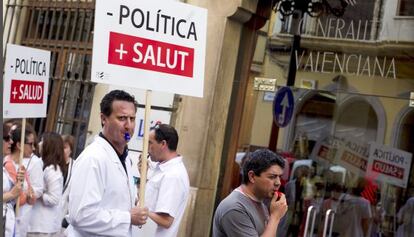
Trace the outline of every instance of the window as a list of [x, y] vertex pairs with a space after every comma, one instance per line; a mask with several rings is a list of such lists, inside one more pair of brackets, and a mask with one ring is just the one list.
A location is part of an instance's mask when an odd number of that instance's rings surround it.
[[83, 150], [86, 140], [95, 84], [90, 81], [90, 74], [92, 55], [92, 46], [95, 9], [95, 0], [69, 1], [54, 1], [8, 1], [4, 17], [4, 26], [3, 42], [10, 43], [18, 43], [25, 46], [43, 49], [51, 51], [51, 57], [50, 80], [48, 96], [48, 113], [46, 118], [35, 118], [28, 120], [34, 127], [37, 133], [41, 134], [45, 131], [53, 131], [63, 134], [70, 134], [75, 137], [74, 158]]
[[398, 12], [398, 16], [414, 16], [414, 0], [401, 0], [399, 1]]

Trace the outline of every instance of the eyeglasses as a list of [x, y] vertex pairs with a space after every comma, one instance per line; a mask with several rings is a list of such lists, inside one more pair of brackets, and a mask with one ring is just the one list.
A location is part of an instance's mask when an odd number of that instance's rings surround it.
[[34, 146], [34, 142], [25, 142], [26, 145], [30, 145], [32, 148]]
[[5, 135], [7, 136], [3, 136], [3, 140], [6, 141], [10, 141], [11, 140], [11, 136], [9, 135]]

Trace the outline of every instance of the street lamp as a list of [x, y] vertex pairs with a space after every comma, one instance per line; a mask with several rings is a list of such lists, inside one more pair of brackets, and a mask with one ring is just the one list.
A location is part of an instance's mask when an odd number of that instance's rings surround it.
[[293, 86], [295, 82], [296, 70], [296, 62], [295, 51], [300, 48], [300, 39], [299, 24], [302, 18], [305, 13], [312, 17], [317, 17], [323, 14], [331, 14], [337, 17], [339, 17], [343, 15], [347, 6], [356, 4], [356, 0], [274, 0], [272, 8], [275, 12], [279, 12], [282, 20], [285, 20], [287, 16], [292, 16], [291, 33], [293, 36], [287, 81], [286, 86]]
[[[303, 13], [307, 13], [309, 15], [313, 17], [317, 17], [323, 13], [332, 14], [338, 17], [343, 15], [347, 6], [356, 4], [356, 0], [278, 0], [274, 2], [273, 9], [276, 13], [276, 11], [280, 12], [283, 17], [291, 16], [295, 10], [299, 10]], [[331, 2], [336, 2], [339, 6], [332, 5]]]

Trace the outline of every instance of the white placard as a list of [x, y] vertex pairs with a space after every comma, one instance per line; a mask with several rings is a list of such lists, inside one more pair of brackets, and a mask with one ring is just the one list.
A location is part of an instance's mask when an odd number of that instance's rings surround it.
[[[141, 108], [138, 108], [136, 116], [136, 126], [135, 128], [133, 137], [131, 139], [128, 144], [129, 149], [131, 149], [141, 151], [143, 150], [143, 146], [144, 124], [144, 115], [145, 109]], [[159, 110], [151, 110], [150, 117], [150, 128], [154, 126], [157, 121], [159, 121], [164, 124], [170, 124], [171, 112]]]
[[7, 44], [7, 49], [5, 67], [3, 98], [3, 118], [23, 118], [46, 117], [49, 78], [50, 64], [50, 52], [48, 51], [11, 44]]
[[366, 173], [367, 166], [370, 148], [369, 150], [369, 144], [358, 139], [350, 137], [346, 137], [341, 146], [336, 157], [336, 163], [344, 167], [349, 171], [362, 177], [364, 177]]
[[207, 20], [207, 10], [202, 8], [174, 1], [150, 0], [113, 0], [109, 1], [103, 0], [96, 0], [95, 25], [93, 49], [92, 73], [91, 78], [93, 82], [126, 86], [156, 91], [160, 91], [178, 94], [202, 97], [203, 93]]
[[370, 152], [368, 166], [368, 173], [371, 177], [375, 177], [379, 180], [383, 182], [392, 184], [406, 189], [409, 176], [412, 159], [412, 154], [408, 152], [374, 142], [370, 142]]
[[328, 165], [336, 163], [336, 162], [338, 155], [338, 151], [343, 145], [343, 138], [341, 138], [329, 135], [325, 135], [324, 137], [319, 140], [318, 141], [315, 145], [310, 156], [312, 160], [313, 160], [324, 165]]
[[[151, 106], [155, 106], [167, 108], [172, 108], [173, 106], [174, 94], [163, 92], [159, 92], [155, 91], [152, 93]], [[128, 87], [117, 86], [111, 85], [108, 92], [114, 90], [118, 89], [119, 90], [123, 90], [129, 93], [134, 96], [135, 100], [140, 104], [146, 104], [146, 91], [141, 89], [136, 88]]]

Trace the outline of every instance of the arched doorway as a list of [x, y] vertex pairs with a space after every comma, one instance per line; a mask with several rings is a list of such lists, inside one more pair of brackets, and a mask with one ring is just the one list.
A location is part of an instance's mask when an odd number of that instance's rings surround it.
[[[316, 142], [332, 130], [336, 100], [336, 96], [330, 92], [319, 91], [306, 95], [302, 99], [304, 101], [298, 110], [296, 117], [294, 130], [293, 133], [293, 144], [290, 144], [290, 150], [295, 152], [296, 157], [306, 158], [311, 152]], [[305, 149], [301, 143], [303, 139], [307, 140]]]
[[361, 98], [352, 101], [343, 105], [338, 114], [338, 117], [334, 133], [339, 137], [343, 137], [352, 136], [364, 141], [376, 141], [378, 125], [378, 117], [375, 111], [371, 105], [367, 102]]

